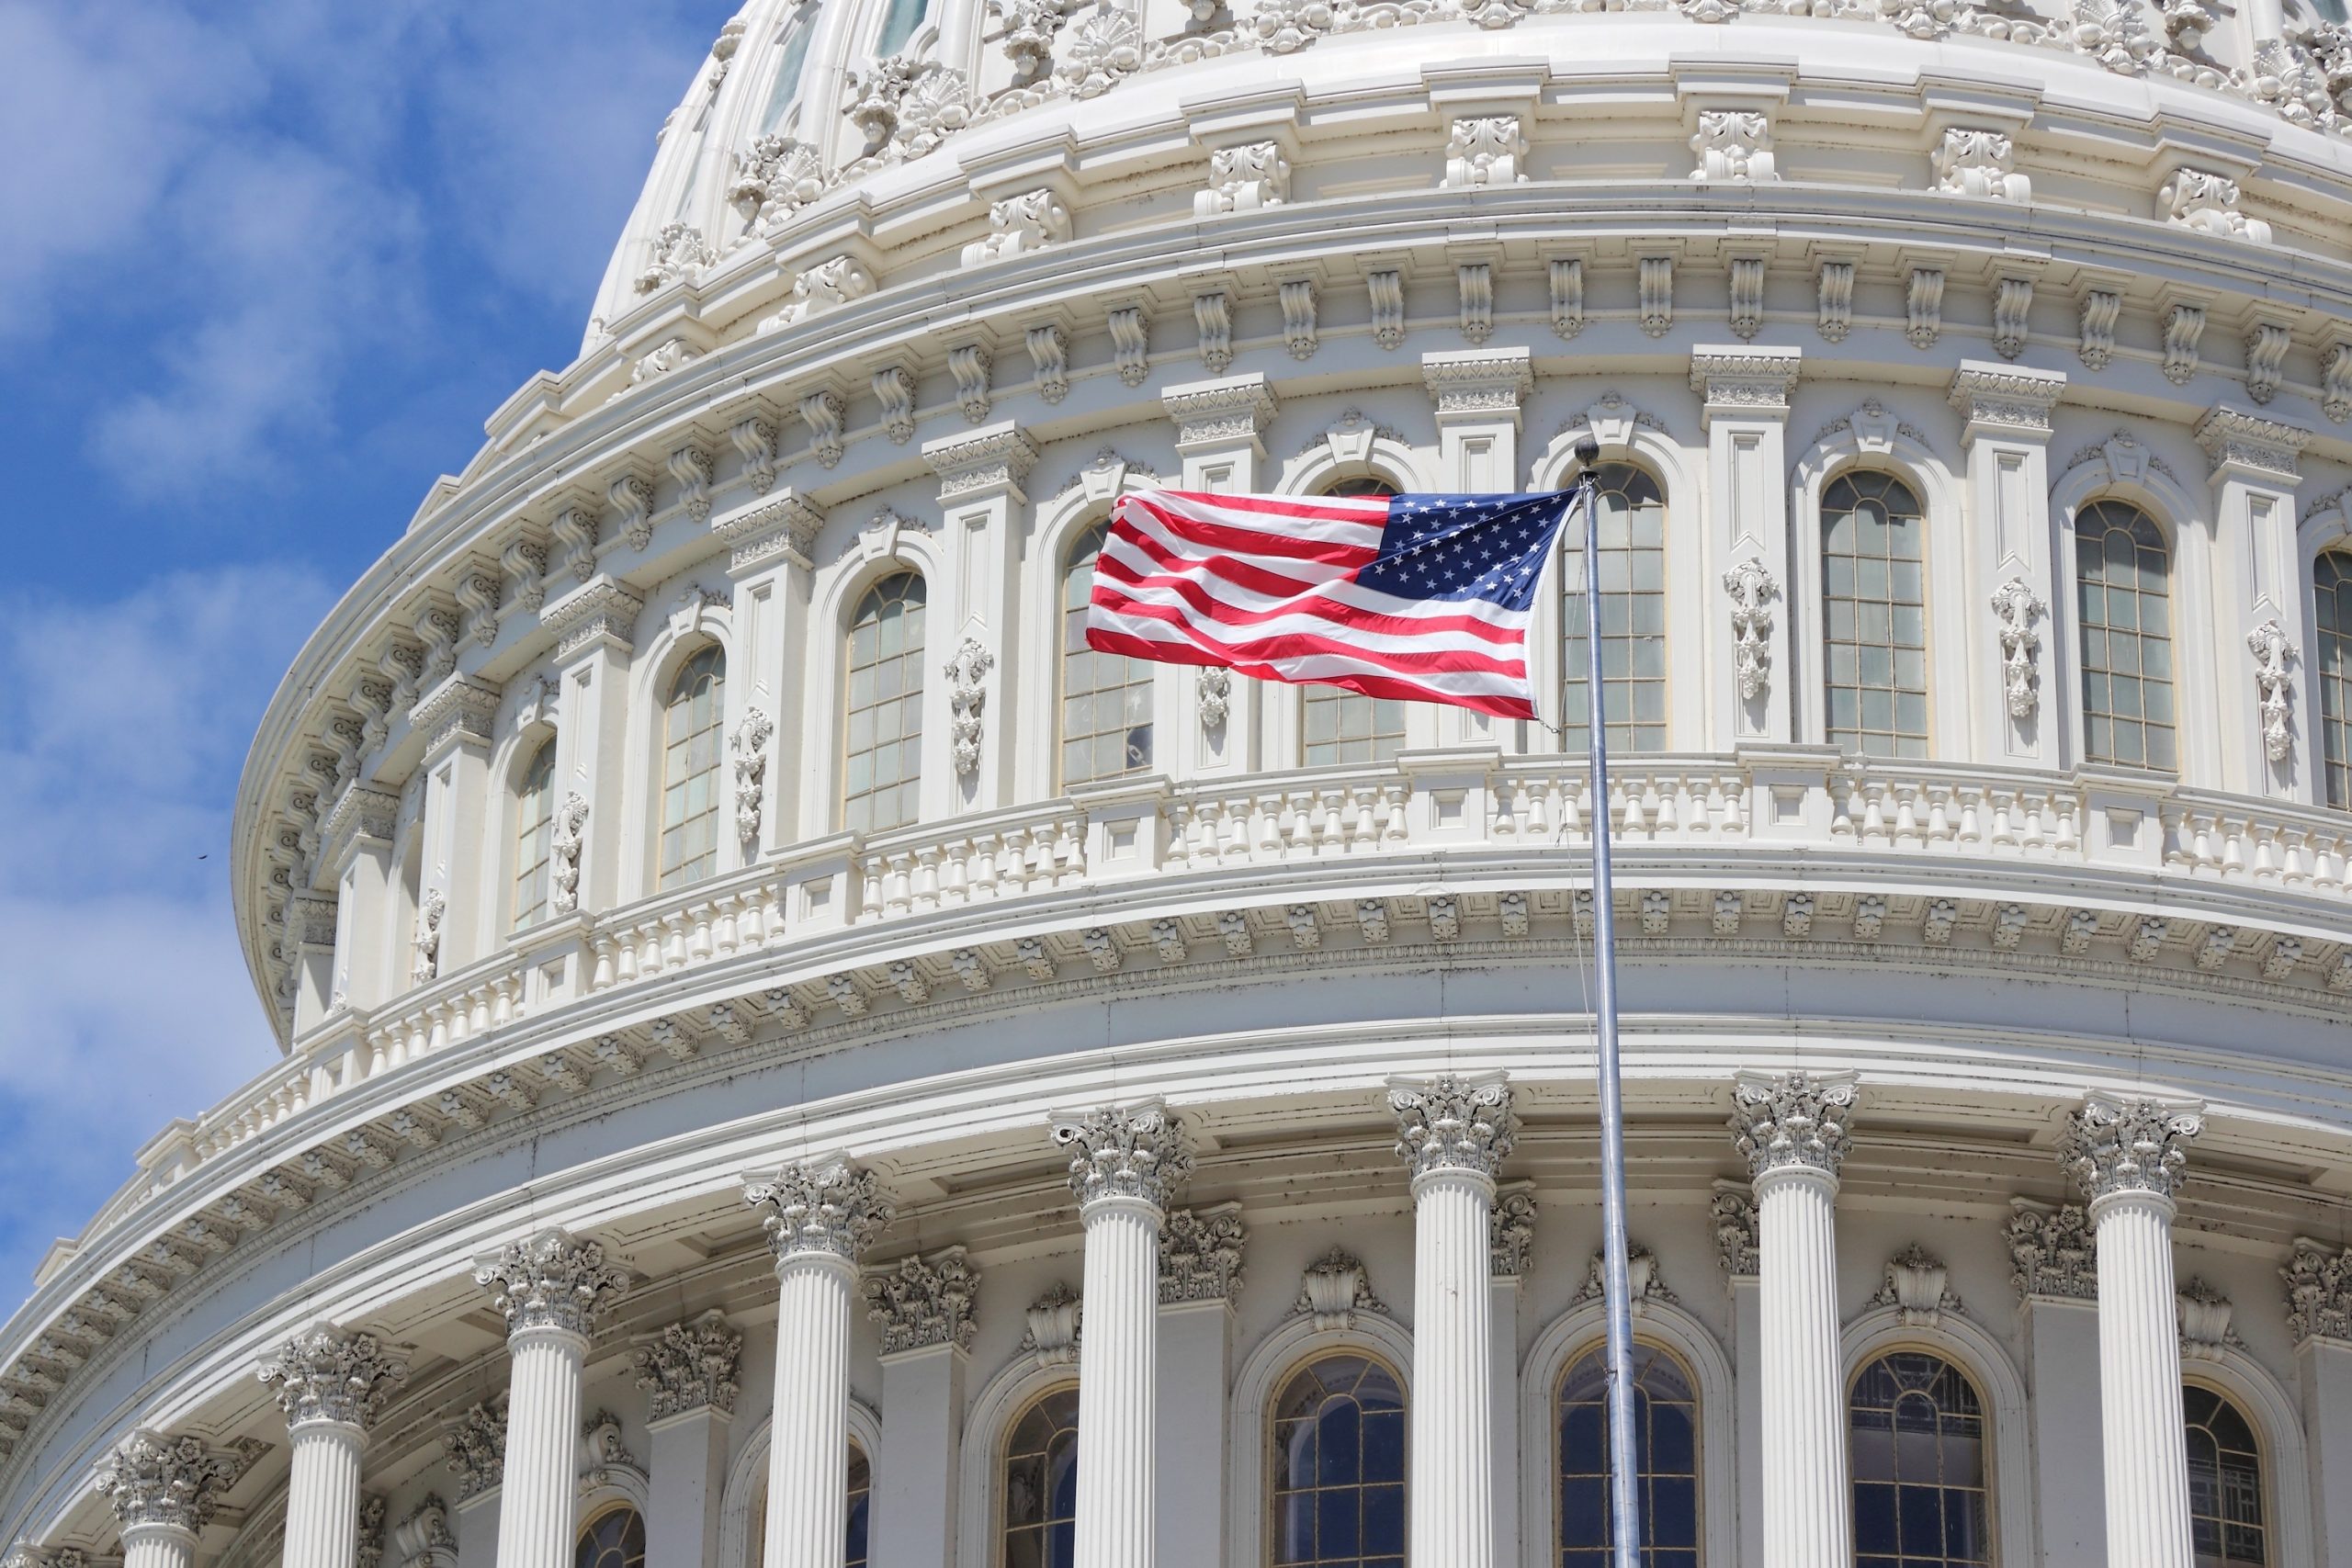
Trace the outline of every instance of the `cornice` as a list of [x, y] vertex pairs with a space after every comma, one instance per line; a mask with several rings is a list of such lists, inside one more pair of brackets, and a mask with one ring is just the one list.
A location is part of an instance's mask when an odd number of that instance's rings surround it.
[[1253, 445], [1278, 412], [1279, 402], [1264, 374], [1250, 375], [1183, 384], [1165, 389], [1160, 400], [1166, 413], [1179, 427], [1177, 445], [1179, 451], [1233, 445]]
[[1706, 414], [1731, 413], [1785, 418], [1788, 400], [1799, 377], [1804, 354], [1797, 348], [1702, 346], [1691, 350], [1689, 385], [1704, 398]]
[[1007, 495], [1017, 501], [1025, 501], [1020, 487], [1040, 455], [1035, 441], [1009, 421], [966, 435], [945, 437], [925, 443], [921, 452], [941, 481], [940, 497], [943, 501], [978, 499], [992, 495]]
[[626, 653], [633, 649], [635, 624], [644, 606], [644, 600], [610, 578], [597, 578], [541, 610], [540, 625], [556, 638], [556, 657], [565, 659], [599, 641]]
[[1964, 445], [1987, 433], [2046, 441], [2051, 434], [2052, 412], [2066, 389], [2068, 378], [2064, 374], [1964, 359], [1953, 376], [1947, 400], [1962, 416]]
[[493, 723], [502, 695], [499, 687], [474, 677], [454, 673], [422, 699], [409, 716], [413, 730], [424, 736], [426, 758], [435, 757], [452, 741], [468, 740], [485, 742], [492, 738]]
[[1453, 416], [1502, 413], [1516, 419], [1525, 397], [1534, 385], [1531, 351], [1523, 347], [1425, 355], [1422, 359], [1423, 384], [1437, 401], [1437, 412], [1442, 421]]
[[799, 491], [787, 486], [764, 501], [712, 521], [712, 536], [730, 548], [729, 570], [738, 572], [780, 557], [805, 570], [810, 567], [814, 542], [825, 521], [825, 513]]
[[2208, 457], [2212, 477], [2219, 479], [2234, 472], [2291, 487], [2301, 479], [2300, 454], [2314, 439], [2312, 432], [2276, 418], [2255, 414], [2225, 405], [2214, 408], [2196, 427], [2196, 439]]

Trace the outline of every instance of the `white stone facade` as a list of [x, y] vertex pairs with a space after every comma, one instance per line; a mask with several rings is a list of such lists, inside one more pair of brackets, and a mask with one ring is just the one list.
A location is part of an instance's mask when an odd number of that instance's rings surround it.
[[[1562, 1405], [1600, 1334], [1587, 893], [1595, 819], [1615, 829], [1639, 1345], [1682, 1389], [1689, 1565], [1814, 1568], [1871, 1553], [1886, 1389], [1932, 1373], [1974, 1466], [1972, 1563], [2188, 1568], [2215, 1532], [2267, 1568], [2352, 1561], [2352, 185], [2343, 29], [2279, 7], [1540, 3], [751, 3], [673, 113], [577, 361], [523, 388], [305, 649], [263, 723], [239, 798], [238, 919], [287, 1060], [198, 1121], [173, 1125], [0, 1333], [0, 1538], [25, 1564], [559, 1567], [587, 1529], [635, 1516], [660, 1568], [1020, 1568], [1064, 1529], [1086, 1568], [1276, 1568], [1299, 1557], [1280, 1463], [1305, 1373], [1346, 1378], [1398, 1482], [1360, 1477], [1360, 1524], [1428, 1568], [1582, 1568]], [[1554, 489], [1589, 435], [1622, 509], [1626, 726], [1605, 804], [1557, 732], [1430, 706], [1386, 712], [1197, 671], [1066, 660], [1069, 573], [1122, 490]], [[1541, 709], [1561, 713], [1573, 645], [1555, 585], [1530, 646]], [[2191, 1474], [2236, 1483], [2227, 1521]]]

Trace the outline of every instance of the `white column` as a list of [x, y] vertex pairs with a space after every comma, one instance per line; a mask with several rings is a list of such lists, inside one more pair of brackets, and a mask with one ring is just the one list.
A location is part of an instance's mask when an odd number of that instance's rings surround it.
[[872, 1173], [834, 1156], [782, 1168], [774, 1177], [746, 1182], [746, 1201], [770, 1212], [766, 1223], [779, 1285], [777, 1339], [771, 1428], [764, 1568], [841, 1568], [845, 1557], [850, 1333], [859, 1258], [893, 1213]]
[[602, 1245], [552, 1227], [478, 1260], [473, 1273], [507, 1321], [511, 1367], [501, 1494], [497, 1568], [568, 1568], [575, 1552], [576, 1494], [581, 1437], [582, 1371], [594, 1322], [628, 1286], [628, 1274], [606, 1261]]
[[354, 1568], [357, 1561], [361, 1460], [369, 1426], [407, 1367], [368, 1333], [347, 1334], [327, 1323], [318, 1323], [296, 1335], [256, 1370], [261, 1382], [271, 1386], [287, 1421], [291, 1455], [282, 1559], [306, 1568]]
[[2059, 1155], [2084, 1191], [2096, 1237], [2100, 1384], [2108, 1549], [2109, 1568], [2193, 1568], [2176, 1285], [2170, 1235], [2175, 1191], [2186, 1163], [2185, 1143], [2202, 1131], [2199, 1109], [2094, 1096], [2071, 1116]]
[[245, 1462], [239, 1456], [212, 1450], [196, 1437], [175, 1437], [138, 1428], [123, 1439], [96, 1480], [96, 1490], [109, 1500], [122, 1540], [125, 1568], [192, 1568], [201, 1531], [213, 1517], [220, 1495], [242, 1475]]
[[[2309, 431], [2273, 418], [2222, 406], [2211, 412], [2198, 426], [2197, 438], [2208, 456], [2213, 500], [2210, 598], [2211, 635], [2200, 638], [2193, 620], [2194, 599], [2177, 612], [2187, 624], [2173, 628], [2177, 660], [2210, 660], [2219, 755], [2199, 760], [2193, 715], [2185, 714], [2181, 731], [2183, 783], [2307, 803], [2316, 799], [2315, 725], [2303, 699], [2313, 689], [2301, 659], [2309, 650], [2307, 600], [2298, 536], [2299, 452], [2314, 438]], [[2194, 581], [2198, 567], [2185, 537], [2175, 568], [2176, 581]], [[2268, 651], [2281, 643], [2290, 650], [2281, 669]], [[2266, 716], [2265, 700], [2285, 705]], [[2266, 666], [2278, 672], [2266, 682]]]
[[978, 1328], [975, 1308], [980, 1276], [958, 1245], [924, 1258], [909, 1258], [868, 1276], [864, 1285], [869, 1315], [882, 1329], [881, 1452], [874, 1456], [873, 1561], [900, 1568], [952, 1568], [956, 1557], [956, 1502], [968, 1348]]
[[339, 797], [321, 829], [322, 860], [334, 875], [336, 902], [335, 949], [328, 1008], [370, 1009], [406, 987], [405, 976], [397, 976], [390, 966], [394, 939], [387, 931], [391, 923], [396, 882], [391, 842], [400, 804], [397, 796], [354, 784]]
[[1074, 1557], [1088, 1568], [1151, 1568], [1156, 1557], [1159, 1246], [1169, 1198], [1192, 1169], [1178, 1122], [1156, 1101], [1051, 1118], [1052, 1139], [1071, 1153], [1069, 1178], [1084, 1231], [1083, 1299], [1086, 1321], [1080, 1348], [1080, 1420]]
[[646, 1520], [649, 1558], [677, 1568], [716, 1568], [729, 1431], [739, 1390], [736, 1376], [742, 1338], [715, 1309], [689, 1322], [669, 1325], [656, 1341], [637, 1350], [638, 1385], [649, 1393], [650, 1449]]
[[1498, 1167], [1513, 1146], [1516, 1130], [1510, 1087], [1500, 1075], [1471, 1080], [1446, 1075], [1429, 1080], [1392, 1079], [1387, 1102], [1398, 1123], [1397, 1153], [1409, 1166], [1416, 1218], [1413, 1396], [1409, 1417], [1409, 1462], [1414, 1489], [1409, 1521], [1408, 1568], [1495, 1568], [1489, 1224]]
[[2014, 1278], [2021, 1288], [2033, 1460], [2040, 1568], [2092, 1568], [2106, 1561], [2099, 1427], [2096, 1243], [2085, 1210], [2076, 1204], [2052, 1208], [2015, 1198], [2007, 1233]]
[[1168, 1217], [1160, 1249], [1159, 1286], [1159, 1414], [1167, 1452], [1186, 1456], [1183, 1463], [1169, 1465], [1163, 1472], [1158, 1533], [1159, 1559], [1175, 1568], [1197, 1568], [1221, 1562], [1227, 1523], [1227, 1402], [1234, 1302], [1238, 1292], [1246, 1234], [1237, 1203], [1176, 1211]]
[[[1170, 386], [1162, 393], [1162, 407], [1179, 429], [1175, 446], [1182, 462], [1179, 489], [1224, 493], [1247, 493], [1261, 489], [1261, 467], [1266, 457], [1261, 435], [1278, 412], [1279, 402], [1262, 372]], [[1178, 779], [1227, 776], [1258, 769], [1268, 740], [1264, 709], [1270, 705], [1295, 712], [1295, 694], [1222, 671], [1178, 669], [1181, 694], [1176, 737], [1154, 737], [1162, 769]], [[1204, 694], [1223, 704], [1227, 717], [1214, 726], [1202, 723]], [[1285, 767], [1295, 760], [1287, 753], [1279, 753]]]
[[2030, 766], [2058, 767], [2064, 754], [2062, 716], [2068, 709], [2052, 673], [2064, 666], [2053, 658], [2052, 604], [2063, 603], [2054, 589], [2047, 455], [2052, 409], [2068, 383], [2064, 374], [1965, 359], [1953, 376], [1949, 400], [1962, 417], [1967, 485], [1967, 636], [1939, 638], [1965, 656], [1965, 676], [1947, 687], [1970, 694], [1975, 712], [1964, 716], [1978, 738], [1979, 754]]
[[1851, 1538], [1833, 1206], [1858, 1089], [1849, 1075], [1781, 1075], [1742, 1073], [1735, 1085], [1735, 1125], [1738, 1148], [1749, 1162], [1758, 1229], [1763, 1568], [1815, 1568], [1849, 1562]]
[[[1705, 579], [1709, 604], [1702, 650], [1715, 676], [1709, 695], [1709, 732], [1722, 750], [1744, 741], [1800, 739], [1792, 730], [1792, 693], [1802, 680], [1817, 688], [1820, 671], [1802, 668], [1791, 623], [1798, 598], [1790, 564], [1785, 449], [1789, 396], [1799, 376], [1800, 350], [1702, 345], [1692, 350], [1690, 384], [1703, 396], [1702, 424], [1708, 440], [1708, 524], [1703, 535]], [[1740, 696], [1732, 646], [1732, 589], [1722, 588], [1727, 572], [1758, 566], [1770, 586], [1762, 605], [1771, 613], [1765, 656], [1765, 682], [1752, 699]]]
[[2290, 1266], [2285, 1269], [2290, 1331], [2297, 1342], [2298, 1380], [2309, 1453], [2310, 1491], [2314, 1502], [2314, 1562], [2352, 1561], [2352, 1250], [2334, 1250], [2308, 1238], [2298, 1238]]

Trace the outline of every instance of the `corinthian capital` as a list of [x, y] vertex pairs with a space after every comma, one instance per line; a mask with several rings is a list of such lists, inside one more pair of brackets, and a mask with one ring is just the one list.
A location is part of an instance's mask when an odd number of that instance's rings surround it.
[[980, 1272], [967, 1262], [964, 1247], [950, 1247], [927, 1259], [911, 1256], [865, 1279], [863, 1286], [870, 1318], [881, 1327], [884, 1355], [948, 1345], [967, 1351], [977, 1332], [975, 1304]]
[[290, 1429], [320, 1422], [366, 1428], [371, 1426], [392, 1389], [407, 1372], [406, 1360], [384, 1348], [373, 1334], [345, 1332], [324, 1321], [302, 1329], [256, 1369], [259, 1381], [271, 1387]]
[[764, 1221], [770, 1243], [779, 1262], [797, 1255], [831, 1255], [854, 1263], [892, 1217], [893, 1208], [881, 1194], [874, 1174], [835, 1156], [783, 1167], [771, 1178], [746, 1180], [744, 1192], [747, 1202], [772, 1210]]
[[96, 1481], [96, 1490], [110, 1501], [119, 1527], [127, 1531], [144, 1527], [199, 1532], [213, 1517], [220, 1495], [242, 1475], [249, 1461], [243, 1454], [217, 1451], [191, 1435], [175, 1438], [141, 1428], [124, 1438]]
[[1071, 1151], [1068, 1179], [1082, 1208], [1108, 1199], [1136, 1198], [1165, 1210], [1173, 1192], [1192, 1173], [1192, 1160], [1182, 1140], [1180, 1123], [1156, 1100], [1130, 1107], [1104, 1107], [1080, 1114], [1053, 1117], [1049, 1128], [1054, 1143]]
[[1849, 1149], [1849, 1136], [1847, 1124], [1858, 1100], [1858, 1087], [1850, 1075], [1810, 1075], [1800, 1071], [1778, 1076], [1743, 1072], [1736, 1082], [1733, 1126], [1736, 1148], [1749, 1162], [1752, 1179], [1782, 1169], [1804, 1168], [1836, 1176]]
[[652, 1419], [659, 1420], [691, 1410], [708, 1408], [731, 1416], [740, 1389], [736, 1378], [743, 1336], [729, 1327], [722, 1314], [714, 1309], [689, 1322], [668, 1325], [655, 1343], [639, 1348], [634, 1357], [639, 1388], [649, 1393]]
[[1399, 1123], [1396, 1154], [1411, 1167], [1415, 1179], [1442, 1171], [1467, 1171], [1491, 1179], [1514, 1145], [1518, 1123], [1511, 1109], [1512, 1092], [1501, 1075], [1468, 1080], [1450, 1074], [1425, 1080], [1392, 1079], [1386, 1103]]
[[580, 1239], [559, 1228], [549, 1228], [477, 1261], [475, 1281], [492, 1292], [495, 1307], [506, 1317], [510, 1337], [533, 1329], [552, 1329], [586, 1337], [599, 1314], [628, 1286], [628, 1273], [606, 1261], [601, 1243]]
[[2199, 1107], [2168, 1105], [2150, 1100], [2120, 1100], [2095, 1094], [2069, 1116], [2058, 1156], [2088, 1201], [2132, 1190], [2168, 1197], [2173, 1195], [2187, 1164], [2186, 1143], [2203, 1130]]

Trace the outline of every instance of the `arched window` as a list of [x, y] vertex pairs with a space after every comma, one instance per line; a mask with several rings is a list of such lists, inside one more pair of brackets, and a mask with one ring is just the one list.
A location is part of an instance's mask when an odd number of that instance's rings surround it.
[[581, 1533], [575, 1553], [575, 1568], [644, 1568], [646, 1562], [646, 1531], [643, 1518], [635, 1509], [622, 1505], [598, 1515]]
[[2075, 518], [2086, 758], [2089, 761], [2173, 772], [2177, 764], [2173, 669], [2170, 656], [2167, 547], [2153, 520], [2138, 508], [2118, 501], [2098, 501], [2082, 507]]
[[[1665, 517], [1664, 497], [1656, 480], [1645, 471], [1628, 464], [1604, 464], [1597, 472], [1600, 525], [1599, 592], [1602, 637], [1601, 657], [1606, 739], [1612, 749], [1628, 751], [1663, 751], [1667, 745]], [[1576, 753], [1589, 749], [1588, 620], [1583, 528], [1580, 518], [1562, 534], [1563, 676], [1560, 717], [1566, 749]]]
[[1108, 522], [1098, 522], [1080, 534], [1069, 551], [1063, 581], [1059, 776], [1062, 786], [1114, 777], [1148, 768], [1152, 761], [1152, 700], [1155, 667], [1148, 661], [1090, 649], [1085, 639], [1094, 564], [1107, 536]]
[[1853, 1386], [1849, 1401], [1856, 1568], [1984, 1568], [1992, 1562], [1984, 1416], [1978, 1390], [1956, 1366], [1927, 1351], [1894, 1351], [1864, 1367]]
[[662, 889], [689, 885], [717, 873], [720, 816], [719, 782], [725, 663], [723, 651], [715, 645], [705, 648], [685, 661], [672, 681], [665, 704], [663, 773], [658, 885]]
[[1049, 1392], [1035, 1400], [1013, 1425], [1006, 1444], [1003, 1472], [1002, 1568], [1073, 1568], [1080, 1391], [1073, 1383]]
[[920, 574], [901, 571], [875, 584], [859, 599], [849, 629], [846, 682], [842, 827], [862, 832], [885, 829], [913, 821], [917, 818], [921, 760], [926, 585]]
[[2197, 1568], [2267, 1568], [2261, 1459], [2255, 1433], [2243, 1413], [2217, 1391], [2191, 1383], [2184, 1388], [2194, 1558]]
[[[1640, 1493], [1643, 1568], [1696, 1568], [1699, 1561], [1698, 1413], [1694, 1379], [1677, 1359], [1662, 1348], [1638, 1342], [1632, 1348], [1635, 1406], [1636, 1472]], [[1606, 1568], [1612, 1560], [1606, 1347], [1595, 1346], [1568, 1367], [1557, 1391], [1559, 1562], [1562, 1568]]]
[[871, 1482], [871, 1465], [864, 1450], [854, 1443], [850, 1450], [847, 1475], [847, 1537], [843, 1568], [867, 1568]]
[[515, 872], [514, 883], [514, 924], [518, 930], [543, 920], [548, 912], [549, 879], [554, 808], [555, 739], [549, 737], [537, 748], [521, 778], [515, 799]]
[[889, 0], [875, 49], [876, 58], [885, 59], [896, 54], [906, 45], [927, 13], [927, 0]]
[[1826, 665], [1826, 740], [1864, 756], [1925, 758], [1928, 745], [1922, 515], [1918, 501], [1907, 486], [1889, 474], [1861, 471], [1841, 475], [1826, 488], [1821, 503]]
[[2338, 808], [2352, 808], [2352, 553], [2333, 549], [2320, 554], [2314, 561], [2314, 606], [2315, 650], [2326, 801]]
[[1401, 1387], [1387, 1367], [1361, 1354], [1344, 1353], [1321, 1358], [1290, 1375], [1273, 1407], [1270, 1511], [1273, 1523], [1272, 1563], [1278, 1568], [1402, 1568], [1406, 1544], [1406, 1415]]
[[[1303, 687], [1303, 763], [1312, 767], [1387, 760], [1404, 748], [1407, 705], [1402, 700], [1373, 697], [1330, 685], [1309, 684]], [[1327, 486], [1320, 493], [1332, 496], [1391, 497], [1398, 493], [1392, 485], [1375, 477], [1343, 479]]]

